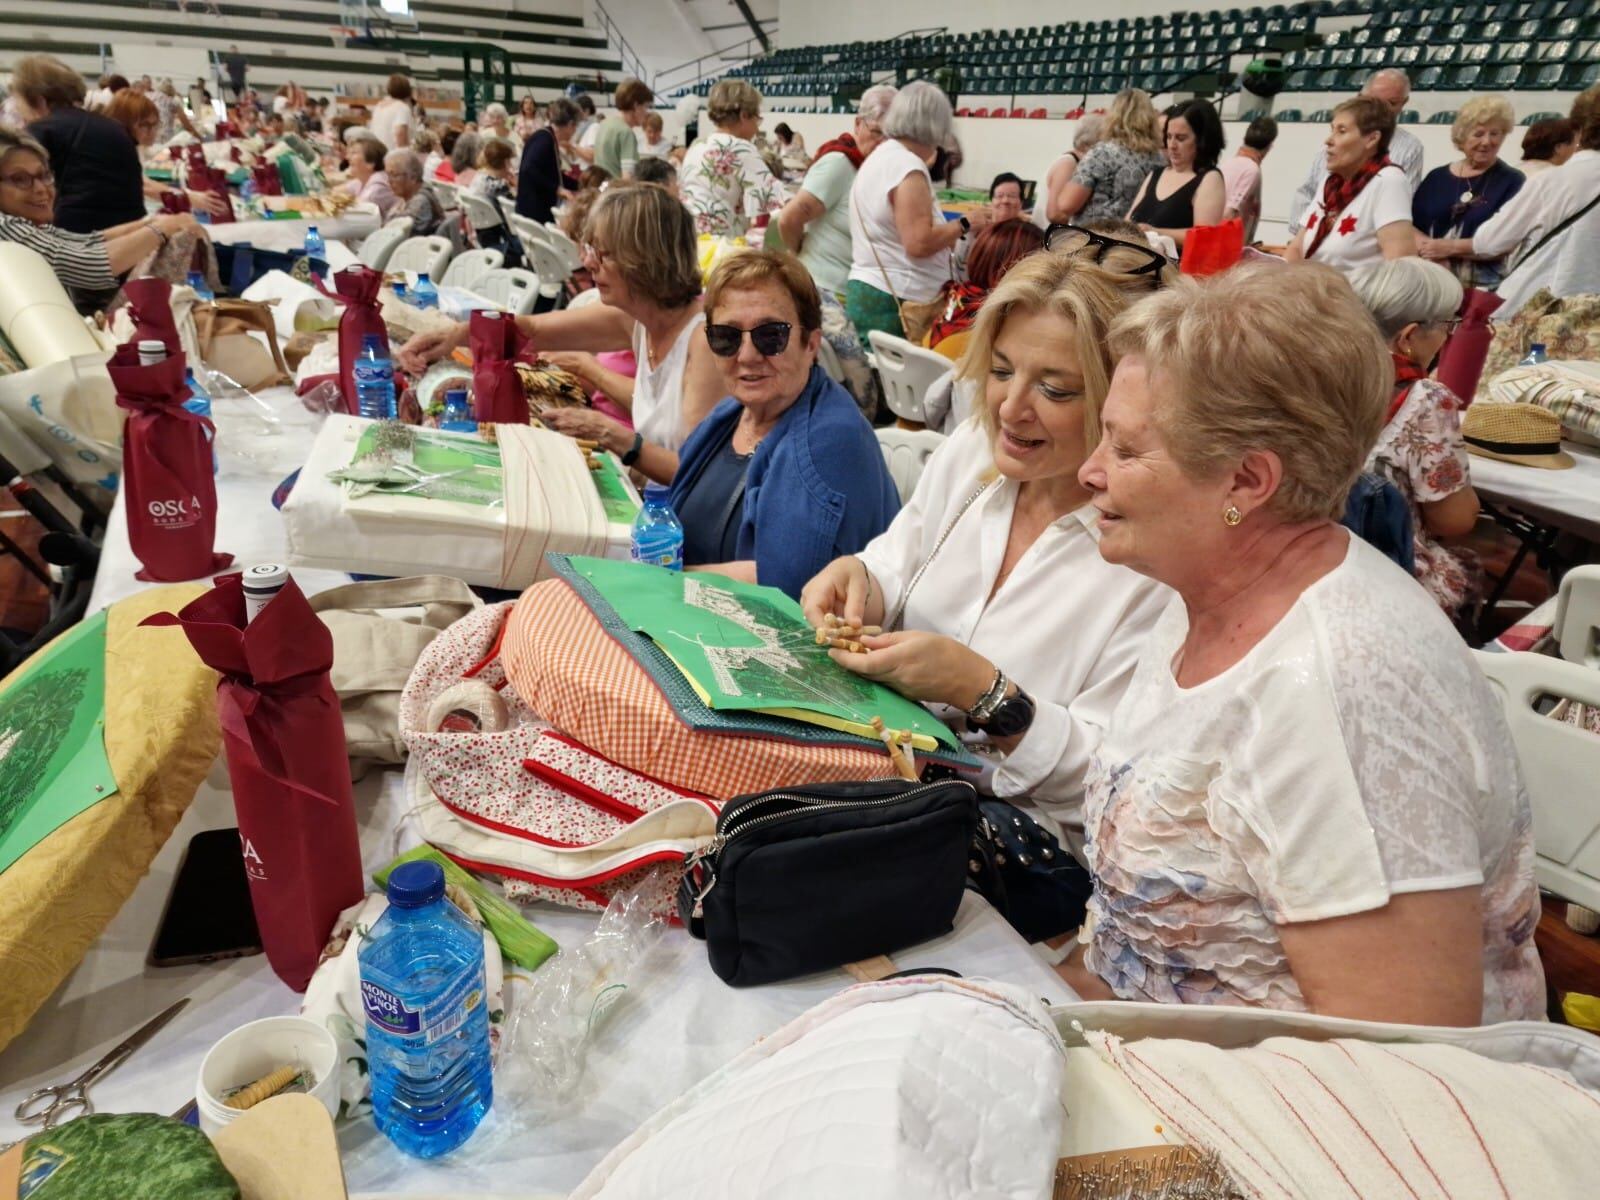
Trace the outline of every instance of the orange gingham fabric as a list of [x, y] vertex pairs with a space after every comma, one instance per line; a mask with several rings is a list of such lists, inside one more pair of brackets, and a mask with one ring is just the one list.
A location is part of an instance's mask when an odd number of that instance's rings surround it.
[[554, 578], [531, 586], [516, 603], [508, 622], [500, 659], [513, 689], [535, 713], [606, 758], [671, 785], [723, 800], [744, 794], [799, 784], [883, 778], [893, 773], [885, 752], [696, 731], [684, 724], [644, 669], [605, 630], [591, 611], [565, 582]]

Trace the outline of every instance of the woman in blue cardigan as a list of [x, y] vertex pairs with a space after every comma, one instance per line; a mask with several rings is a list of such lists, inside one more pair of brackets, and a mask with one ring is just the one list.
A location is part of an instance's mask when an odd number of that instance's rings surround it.
[[886, 528], [901, 507], [873, 432], [849, 394], [815, 363], [820, 334], [820, 299], [809, 274], [797, 258], [787, 253], [749, 252], [729, 257], [714, 271], [705, 291], [706, 335], [730, 393], [692, 432], [681, 450], [670, 501], [685, 528], [685, 565], [777, 587], [797, 598], [804, 583], [835, 557], [856, 552]]

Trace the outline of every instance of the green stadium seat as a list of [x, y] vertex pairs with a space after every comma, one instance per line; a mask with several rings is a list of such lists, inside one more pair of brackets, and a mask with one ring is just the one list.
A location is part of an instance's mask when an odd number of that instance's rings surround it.
[[1530, 62], [1521, 68], [1521, 79], [1514, 86], [1522, 90], [1554, 90], [1560, 87], [1562, 78], [1567, 68], [1563, 62]]
[[1456, 110], [1446, 110], [1434, 113], [1426, 122], [1431, 125], [1446, 125], [1453, 124], [1456, 117]]
[[1404, 109], [1398, 119], [1398, 123], [1403, 124], [1415, 124], [1420, 122], [1420, 113], [1415, 109]]
[[1288, 108], [1273, 114], [1275, 119], [1281, 122], [1299, 122], [1303, 119], [1301, 110], [1297, 108]]
[[1550, 111], [1543, 111], [1528, 114], [1518, 123], [1526, 127], [1547, 119], [1560, 119], [1564, 114]]
[[1332, 109], [1321, 109], [1313, 112], [1306, 118], [1307, 122], [1312, 123], [1324, 123], [1331, 122], [1332, 116]]

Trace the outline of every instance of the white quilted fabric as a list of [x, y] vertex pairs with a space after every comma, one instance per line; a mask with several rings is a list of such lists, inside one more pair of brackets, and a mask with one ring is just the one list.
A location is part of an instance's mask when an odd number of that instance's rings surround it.
[[1022, 991], [989, 982], [926, 977], [864, 985], [846, 990], [755, 1046], [660, 1113], [609, 1155], [570, 1200], [808, 1200], [818, 1197], [850, 1197], [854, 1200], [1041, 1200], [1049, 1195], [1063, 1120], [1064, 1051], [1044, 1006]]

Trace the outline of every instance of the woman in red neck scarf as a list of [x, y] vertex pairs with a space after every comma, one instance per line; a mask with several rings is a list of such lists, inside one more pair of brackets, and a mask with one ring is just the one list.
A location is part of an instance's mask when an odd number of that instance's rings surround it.
[[1417, 255], [1418, 247], [1411, 217], [1411, 188], [1403, 171], [1388, 160], [1388, 147], [1395, 128], [1393, 114], [1382, 101], [1362, 95], [1335, 107], [1325, 148], [1327, 172], [1320, 193], [1306, 213], [1301, 232], [1286, 250], [1289, 262], [1312, 260], [1348, 272], [1375, 265], [1385, 260]]

